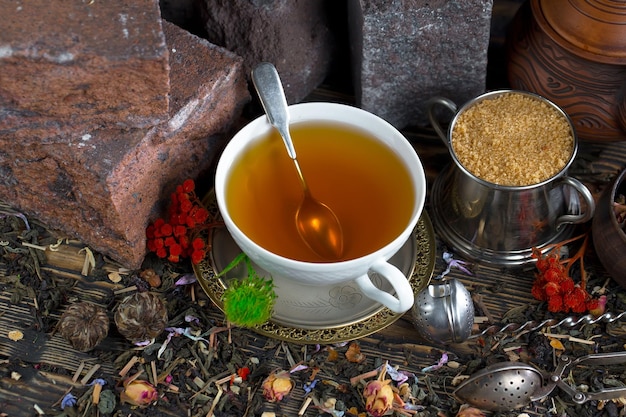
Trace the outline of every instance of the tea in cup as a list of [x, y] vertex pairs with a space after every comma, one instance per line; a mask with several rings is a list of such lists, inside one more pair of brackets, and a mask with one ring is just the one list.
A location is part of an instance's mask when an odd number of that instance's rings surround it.
[[[302, 184], [280, 136], [264, 115], [254, 120], [237, 133], [227, 145], [218, 163], [215, 183], [216, 199], [227, 229], [240, 248], [256, 264], [272, 275], [301, 283], [305, 292], [306, 285], [321, 286], [354, 281], [365, 296], [377, 301], [399, 314], [411, 309], [414, 300], [413, 291], [405, 275], [388, 261], [409, 238], [423, 210], [426, 192], [426, 181], [422, 164], [410, 143], [392, 125], [375, 115], [355, 107], [331, 103], [304, 103], [290, 106], [290, 130], [301, 168], [314, 197], [329, 206], [338, 217], [344, 236], [344, 249], [341, 259], [329, 262], [313, 252], [301, 238], [296, 228], [295, 215], [303, 196]], [[380, 290], [372, 282], [367, 273], [375, 273], [389, 282], [395, 294]]]

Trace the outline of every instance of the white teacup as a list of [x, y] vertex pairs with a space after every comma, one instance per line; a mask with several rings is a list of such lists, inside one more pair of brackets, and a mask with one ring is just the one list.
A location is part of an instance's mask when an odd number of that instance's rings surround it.
[[[226, 199], [226, 188], [234, 163], [242, 152], [259, 138], [267, 135], [273, 128], [264, 114], [247, 125], [235, 135], [225, 148], [217, 166], [215, 184], [216, 199], [226, 227], [237, 244], [250, 259], [272, 275], [299, 282], [303, 285], [329, 285], [352, 281], [356, 283], [364, 295], [382, 304], [396, 313], [404, 313], [412, 307], [414, 300], [414, 294], [406, 276], [388, 261], [402, 246], [411, 235], [424, 207], [426, 192], [426, 181], [423, 166], [412, 146], [401, 133], [390, 124], [376, 115], [352, 106], [330, 103], [305, 103], [289, 106], [291, 124], [302, 122], [340, 123], [363, 130], [393, 152], [400, 163], [404, 164], [410, 176], [415, 195], [411, 215], [404, 228], [394, 239], [384, 246], [372, 252], [354, 259], [334, 262], [305, 262], [278, 255], [262, 247], [246, 235], [232, 219]], [[375, 287], [367, 273], [376, 273], [388, 281], [395, 292], [395, 295]], [[366, 229], [361, 238], [367, 239]], [[295, 222], [292, 218], [284, 222]], [[382, 222], [386, 219], [375, 219]], [[359, 210], [358, 206], [353, 210]]]

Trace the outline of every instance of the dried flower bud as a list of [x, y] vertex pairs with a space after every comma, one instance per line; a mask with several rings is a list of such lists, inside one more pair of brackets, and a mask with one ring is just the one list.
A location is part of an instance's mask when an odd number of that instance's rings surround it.
[[148, 269], [144, 270], [139, 273], [139, 277], [145, 281], [153, 288], [157, 288], [162, 285], [161, 284], [161, 277], [152, 269]]
[[157, 294], [150, 292], [138, 292], [127, 297], [122, 301], [118, 307], [114, 317], [117, 328], [121, 334], [133, 343], [137, 343], [151, 340], [158, 336], [166, 327], [168, 320], [168, 315], [167, 310], [163, 301]]
[[62, 315], [58, 324], [58, 329], [62, 337], [69, 341], [73, 348], [79, 351], [85, 352], [94, 348], [107, 336], [109, 328], [109, 319], [105, 309], [88, 302], [81, 302], [70, 305]]
[[133, 380], [129, 382], [124, 381], [124, 391], [121, 392], [120, 397], [121, 402], [141, 407], [146, 406], [157, 400], [158, 396], [158, 391], [153, 385], [146, 381], [142, 380]]
[[293, 381], [291, 380], [289, 372], [285, 371], [279, 371], [271, 374], [265, 379], [262, 385], [264, 398], [271, 402], [277, 402], [281, 400], [290, 393], [294, 385]]
[[596, 317], [600, 316], [605, 312], [607, 299], [607, 295], [602, 295], [597, 299], [593, 299], [589, 301], [587, 306], [589, 313]]
[[361, 352], [360, 347], [357, 343], [353, 342], [354, 343], [351, 343], [348, 349], [345, 354], [345, 358], [346, 357], [348, 361], [355, 363], [361, 363], [366, 360], [366, 356], [362, 353]]
[[[460, 408], [456, 416], [457, 417], [485, 417], [485, 413], [481, 411], [481, 410], [474, 407], [472, 407], [466, 404], [465, 404], [460, 407]], [[520, 414], [518, 417], [523, 415], [524, 414]]]
[[385, 379], [386, 371], [386, 366], [380, 373], [377, 379], [368, 382], [365, 387], [363, 393], [366, 404], [366, 410], [371, 417], [380, 417], [386, 414], [393, 407], [394, 393], [390, 384], [392, 380]]

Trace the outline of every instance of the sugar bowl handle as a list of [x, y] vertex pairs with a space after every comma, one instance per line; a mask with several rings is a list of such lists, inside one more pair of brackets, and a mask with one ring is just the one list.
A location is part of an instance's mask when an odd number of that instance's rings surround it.
[[592, 219], [595, 211], [595, 201], [592, 194], [588, 188], [577, 179], [567, 176], [561, 177], [559, 182], [564, 185], [570, 186], [576, 190], [582, 197], [587, 206], [582, 213], [576, 214], [567, 214], [559, 216], [556, 220], [556, 228], [559, 229], [562, 225], [569, 224], [575, 224], [584, 223]]
[[428, 116], [431, 124], [438, 135], [447, 147], [450, 148], [450, 140], [438, 121], [435, 116], [435, 109], [438, 104], [447, 108], [454, 114], [457, 112], [457, 105], [451, 100], [447, 98], [437, 96], [429, 99], [427, 103], [428, 107]]

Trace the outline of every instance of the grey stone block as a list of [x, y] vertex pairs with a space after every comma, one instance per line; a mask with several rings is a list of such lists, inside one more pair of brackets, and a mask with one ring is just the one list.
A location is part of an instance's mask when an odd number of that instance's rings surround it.
[[486, 83], [487, 55], [493, 0], [426, 1], [422, 0], [392, 1], [376, 0], [349, 0], [349, 19], [356, 100], [359, 106], [380, 116], [399, 128], [411, 125], [428, 125], [426, 100], [434, 96], [444, 96], [460, 104], [484, 92]]

